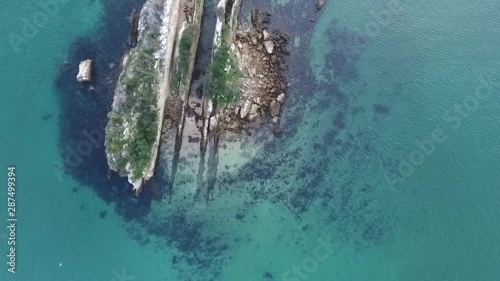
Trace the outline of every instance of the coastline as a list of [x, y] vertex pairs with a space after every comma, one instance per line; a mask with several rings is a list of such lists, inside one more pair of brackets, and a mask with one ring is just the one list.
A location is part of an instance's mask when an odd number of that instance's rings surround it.
[[[241, 134], [245, 131], [257, 129], [271, 120], [276, 137], [280, 135], [279, 119], [283, 106], [287, 84], [283, 74], [286, 68], [283, 56], [289, 54], [287, 49], [288, 35], [269, 29], [270, 13], [262, 13], [256, 8], [252, 10], [252, 28], [238, 26], [238, 16], [242, 4], [241, 0], [221, 0], [216, 5], [217, 14], [207, 79], [198, 81], [192, 81], [201, 29], [204, 0], [193, 2], [177, 0], [164, 2], [160, 21], [152, 13], [159, 13], [156, 1], [145, 2], [139, 17], [138, 45], [125, 57], [122, 71], [115, 93], [111, 117], [106, 130], [106, 151], [110, 168], [127, 177], [135, 193], [139, 194], [145, 185], [154, 175], [162, 143], [170, 143], [163, 153], [171, 164], [167, 194], [172, 193], [178, 164], [183, 146], [190, 146], [191, 139], [199, 139], [200, 146], [196, 194], [205, 189], [207, 200], [217, 178], [219, 139], [225, 134]], [[141, 97], [153, 94], [156, 101], [155, 136], [152, 140], [152, 126], [138, 135], [137, 130], [148, 125], [142, 116], [149, 110]], [[206, 85], [201, 100], [195, 96], [191, 88], [193, 83]], [[234, 89], [233, 97], [222, 93], [229, 85], [220, 84], [222, 78]], [[216, 62], [225, 68], [219, 75], [228, 77], [215, 77], [214, 69]], [[151, 152], [144, 154], [141, 150], [151, 145]], [[144, 69], [143, 57], [149, 65]], [[210, 88], [217, 83], [220, 90]], [[142, 142], [143, 137], [149, 140], [150, 144]], [[158, 43], [160, 47], [151, 47]], [[181, 7], [184, 13], [181, 17]], [[138, 104], [136, 96], [140, 97]]]

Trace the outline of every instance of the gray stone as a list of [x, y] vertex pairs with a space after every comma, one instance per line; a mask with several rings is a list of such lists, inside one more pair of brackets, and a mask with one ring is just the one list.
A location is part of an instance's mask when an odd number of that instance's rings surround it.
[[258, 114], [249, 114], [248, 117], [249, 122], [250, 121], [254, 121], [256, 118], [257, 120]]
[[269, 39], [271, 35], [267, 30], [263, 30], [263, 34], [262, 32], [264, 40], [268, 40]]
[[266, 51], [270, 54], [272, 54], [274, 49], [274, 43], [271, 41], [267, 41], [263, 43], [265, 44], [264, 45], [266, 49]]
[[209, 118], [209, 117], [213, 111], [213, 104], [211, 99], [205, 99], [205, 109], [206, 109], [204, 113], [205, 113], [205, 117], [208, 118]]
[[81, 62], [80, 61], [79, 67], [79, 71], [76, 77], [77, 81], [80, 82], [87, 82], [91, 81], [92, 77], [92, 70], [93, 62], [89, 59], [88, 59]]
[[285, 93], [280, 93], [277, 98], [276, 100], [281, 104], [283, 104], [285, 99]]
[[210, 129], [212, 130], [216, 128], [218, 125], [218, 121], [216, 117], [215, 116], [211, 116], [213, 117], [210, 117], [209, 121], [210, 125]]
[[244, 119], [248, 114], [250, 110], [252, 103], [250, 100], [246, 100], [243, 105], [240, 111], [240, 118]]
[[273, 100], [270, 105], [269, 107], [272, 118], [273, 117], [279, 116], [281, 107], [280, 103], [274, 100]]
[[250, 108], [249, 114], [252, 115], [253, 115], [257, 114], [259, 107], [257, 104], [253, 103]]

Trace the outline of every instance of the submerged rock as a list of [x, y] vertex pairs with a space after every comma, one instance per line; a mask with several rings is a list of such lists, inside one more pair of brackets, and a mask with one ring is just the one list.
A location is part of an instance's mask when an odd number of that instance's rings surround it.
[[80, 61], [79, 67], [79, 71], [76, 77], [76, 78], [78, 81], [79, 82], [87, 82], [91, 81], [92, 77], [92, 68], [93, 64], [92, 60], [88, 59], [81, 62]]
[[317, 12], [322, 9], [325, 3], [325, 0], [319, 0], [316, 5], [316, 12]]
[[260, 10], [257, 8], [252, 8], [251, 15], [251, 21], [253, 26], [256, 30], [260, 30], [261, 28], [262, 22], [261, 13], [260, 15]]
[[271, 116], [274, 117], [279, 116], [281, 107], [280, 103], [276, 101], [272, 101], [269, 107], [270, 109]]

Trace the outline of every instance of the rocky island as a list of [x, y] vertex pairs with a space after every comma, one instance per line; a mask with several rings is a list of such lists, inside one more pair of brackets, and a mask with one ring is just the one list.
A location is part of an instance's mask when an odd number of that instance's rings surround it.
[[[214, 10], [205, 10], [204, 0], [147, 0], [132, 26], [132, 34], [136, 34], [136, 45], [123, 58], [121, 73], [116, 87], [112, 109], [108, 114], [109, 121], [106, 128], [106, 153], [110, 169], [128, 178], [136, 194], [140, 193], [146, 182], [153, 177], [159, 154], [171, 160], [170, 185], [167, 189], [172, 190], [180, 154], [184, 147], [196, 144], [199, 150], [199, 161], [198, 180], [200, 186], [208, 184], [209, 191], [215, 175], [211, 163], [218, 162], [217, 154], [219, 139], [235, 137], [246, 134], [249, 130], [271, 124], [272, 132], [277, 136], [281, 135], [280, 117], [287, 93], [287, 82], [285, 78], [288, 35], [270, 27], [271, 14], [254, 7], [251, 12], [251, 23], [245, 24], [238, 21], [242, 0], [220, 0]], [[215, 27], [209, 32], [213, 33], [212, 50], [205, 59], [198, 56], [200, 33], [208, 31], [202, 24], [203, 13], [213, 13], [216, 19]], [[203, 69], [203, 75], [193, 75], [195, 66]], [[209, 62], [202, 66], [204, 60]]]

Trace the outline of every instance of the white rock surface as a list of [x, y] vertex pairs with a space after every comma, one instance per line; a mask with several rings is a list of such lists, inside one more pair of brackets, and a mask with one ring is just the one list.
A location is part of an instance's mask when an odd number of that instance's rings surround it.
[[271, 34], [266, 30], [263, 30], [263, 36], [264, 40], [268, 40], [269, 39]]
[[79, 67], [79, 71], [76, 77], [76, 78], [78, 81], [79, 82], [87, 82], [91, 81], [92, 77], [92, 70], [93, 62], [89, 59], [80, 62]]
[[271, 41], [267, 41], [263, 43], [265, 44], [264, 45], [266, 49], [266, 51], [270, 54], [272, 54], [274, 49], [274, 43]]
[[241, 108], [240, 113], [240, 118], [244, 119], [248, 114], [250, 110], [252, 103], [250, 100], [246, 100]]
[[210, 125], [210, 128], [211, 130], [216, 128], [218, 124], [218, 121], [216, 117], [215, 116], [211, 116], [209, 121]]
[[285, 95], [284, 93], [280, 93], [277, 98], [277, 101], [281, 104], [283, 104], [285, 99]]

